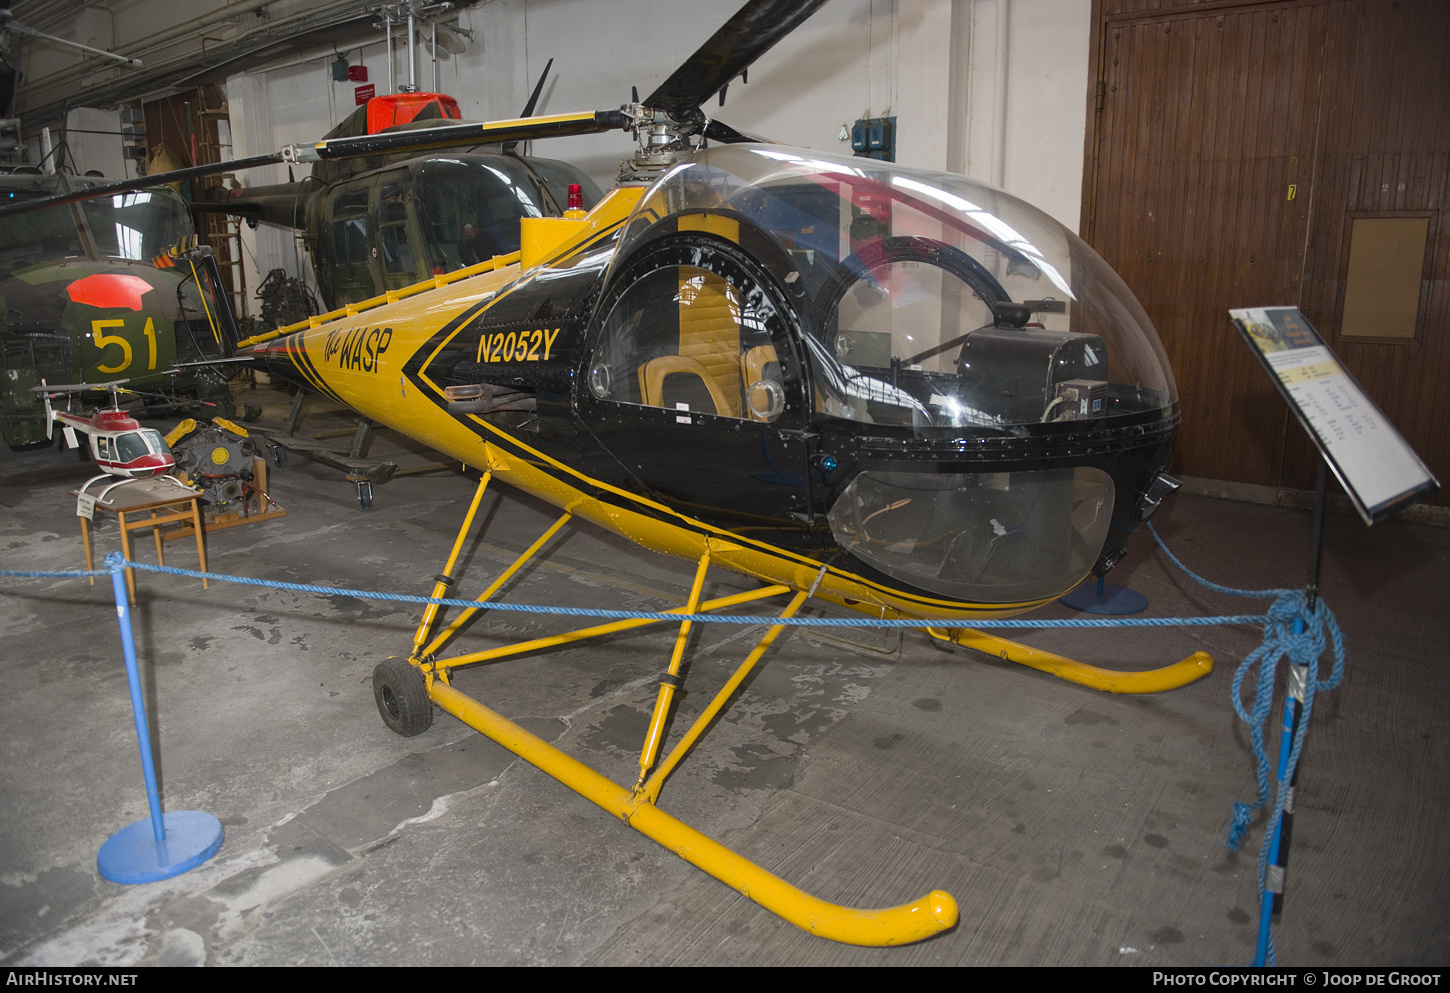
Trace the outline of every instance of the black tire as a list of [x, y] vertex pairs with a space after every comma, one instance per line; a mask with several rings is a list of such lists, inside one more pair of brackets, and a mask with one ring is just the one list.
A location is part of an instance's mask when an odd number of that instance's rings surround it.
[[270, 450], [274, 464], [278, 468], [285, 468], [288, 462], [286, 449], [279, 445], [271, 445]]
[[402, 658], [391, 657], [378, 664], [373, 672], [373, 685], [376, 704], [385, 725], [394, 732], [405, 737], [416, 736], [429, 728], [433, 718], [433, 705], [427, 694], [425, 679], [420, 669]]
[[363, 510], [369, 510], [372, 505], [372, 498], [373, 496], [371, 483], [367, 481], [362, 481], [357, 484], [357, 493], [359, 502]]

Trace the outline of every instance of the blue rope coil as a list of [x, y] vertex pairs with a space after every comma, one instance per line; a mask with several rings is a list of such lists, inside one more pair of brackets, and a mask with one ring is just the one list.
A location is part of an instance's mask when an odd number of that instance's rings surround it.
[[[1265, 729], [1272, 707], [1274, 683], [1279, 662], [1287, 657], [1291, 664], [1306, 667], [1308, 676], [1300, 724], [1307, 727], [1315, 692], [1335, 689], [1343, 678], [1345, 655], [1342, 634], [1335, 617], [1321, 597], [1311, 611], [1304, 589], [1241, 590], [1217, 584], [1197, 575], [1173, 555], [1150, 522], [1149, 529], [1155, 543], [1178, 568], [1200, 584], [1216, 592], [1252, 598], [1274, 598], [1264, 620], [1264, 641], [1237, 667], [1232, 686], [1232, 701], [1239, 716], [1250, 728], [1257, 765], [1258, 794], [1253, 804], [1235, 802], [1226, 840], [1228, 847], [1236, 852], [1254, 812], [1264, 806], [1269, 797], [1268, 760], [1264, 743]], [[1333, 644], [1334, 660], [1329, 679], [1318, 680], [1318, 661], [1329, 643]], [[1244, 707], [1242, 684], [1257, 666], [1258, 670], [1252, 706]], [[1285, 781], [1291, 780], [1305, 736], [1298, 735], [1292, 749]], [[1269, 836], [1280, 819], [1286, 797], [1280, 789], [1271, 820]], [[1260, 880], [1262, 884], [1267, 847], [1261, 853]]]
[[[1298, 716], [1299, 733], [1295, 735], [1274, 799], [1257, 862], [1258, 891], [1264, 894], [1272, 839], [1278, 836], [1295, 771], [1303, 747], [1316, 693], [1334, 689], [1342, 681], [1346, 657], [1342, 633], [1332, 612], [1320, 597], [1311, 610], [1306, 591], [1297, 589], [1242, 590], [1216, 584], [1197, 575], [1172, 554], [1150, 522], [1149, 529], [1155, 543], [1179, 569], [1205, 587], [1220, 593], [1255, 598], [1274, 598], [1264, 622], [1263, 642], [1235, 669], [1231, 692], [1234, 709], [1250, 730], [1256, 764], [1258, 792], [1252, 804], [1235, 800], [1224, 843], [1232, 851], [1238, 851], [1254, 813], [1266, 805], [1270, 797], [1269, 764], [1264, 734], [1272, 710], [1274, 686], [1280, 660], [1288, 659], [1290, 665], [1303, 667], [1304, 683], [1302, 707]], [[1332, 644], [1334, 661], [1328, 679], [1319, 680], [1319, 659]], [[1243, 696], [1243, 685], [1255, 671], [1253, 700], [1246, 708]], [[1276, 952], [1270, 932], [1266, 960], [1272, 967], [1276, 962]]]

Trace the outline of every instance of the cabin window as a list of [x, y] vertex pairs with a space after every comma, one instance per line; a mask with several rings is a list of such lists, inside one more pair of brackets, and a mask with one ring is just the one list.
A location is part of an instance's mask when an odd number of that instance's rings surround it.
[[1085, 578], [1103, 549], [1114, 504], [1114, 483], [1102, 468], [1084, 467], [1011, 472], [959, 473], [865, 471], [857, 476], [829, 511], [829, 524], [842, 549], [901, 581], [938, 594], [975, 602], [1014, 603], [1061, 595]]
[[698, 414], [771, 422], [784, 410], [785, 394], [781, 365], [770, 329], [776, 311], [758, 286], [747, 280], [730, 281], [715, 272], [689, 265], [659, 267], [633, 283], [609, 312], [599, 349], [588, 373], [588, 385], [595, 398], [672, 410], [687, 423]]
[[[416, 262], [408, 232], [408, 217], [407, 200], [409, 189], [408, 182], [404, 179], [383, 184], [379, 192], [378, 212], [385, 273], [412, 278], [416, 276]], [[389, 280], [390, 287], [395, 281]]]
[[133, 434], [117, 436], [115, 440], [115, 457], [118, 462], [128, 463], [151, 453], [143, 431]]
[[369, 189], [365, 187], [338, 193], [333, 202], [333, 236], [335, 259], [338, 264], [368, 264], [371, 247], [368, 228], [368, 207]]
[[178, 242], [193, 230], [192, 220], [184, 202], [175, 193], [155, 191], [139, 191], [86, 201], [81, 205], [99, 252], [105, 256], [138, 260], [150, 260]]
[[0, 219], [0, 277], [8, 276], [12, 270], [34, 265], [37, 259], [75, 257], [83, 255], [84, 251], [79, 238], [76, 219], [71, 205], [62, 205], [29, 212], [16, 214]]

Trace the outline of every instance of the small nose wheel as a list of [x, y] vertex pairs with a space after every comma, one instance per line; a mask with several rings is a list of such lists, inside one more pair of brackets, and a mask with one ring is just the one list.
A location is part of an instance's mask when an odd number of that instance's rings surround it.
[[269, 446], [269, 450], [273, 460], [274, 464], [277, 468], [285, 468], [287, 464], [287, 452], [281, 445], [274, 444]]
[[373, 496], [371, 482], [365, 480], [357, 482], [357, 494], [360, 505], [363, 510], [371, 509]]
[[391, 657], [378, 664], [373, 672], [373, 685], [376, 703], [383, 721], [389, 729], [402, 736], [414, 736], [423, 732], [431, 725], [433, 717], [433, 704], [428, 696], [423, 672], [403, 658]]

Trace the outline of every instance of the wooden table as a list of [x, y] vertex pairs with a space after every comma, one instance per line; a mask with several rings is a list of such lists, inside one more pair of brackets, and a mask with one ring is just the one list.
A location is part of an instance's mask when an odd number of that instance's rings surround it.
[[[189, 521], [195, 532], [201, 573], [207, 571], [203, 537], [202, 520], [199, 501], [204, 494], [179, 486], [175, 481], [154, 478], [123, 482], [108, 493], [106, 503], [96, 502], [95, 512], [108, 511], [116, 514], [120, 527], [122, 557], [128, 561], [132, 561], [130, 531], [151, 527], [158, 556], [158, 564], [164, 565], [161, 526], [169, 523]], [[93, 569], [89, 522], [85, 515], [80, 517], [87, 571]], [[134, 571], [127, 567], [126, 575], [131, 604], [136, 605]], [[203, 589], [208, 588], [207, 580], [202, 578]], [[70, 495], [79, 496], [81, 491], [73, 490]], [[149, 513], [149, 517], [139, 517], [142, 513]]]

